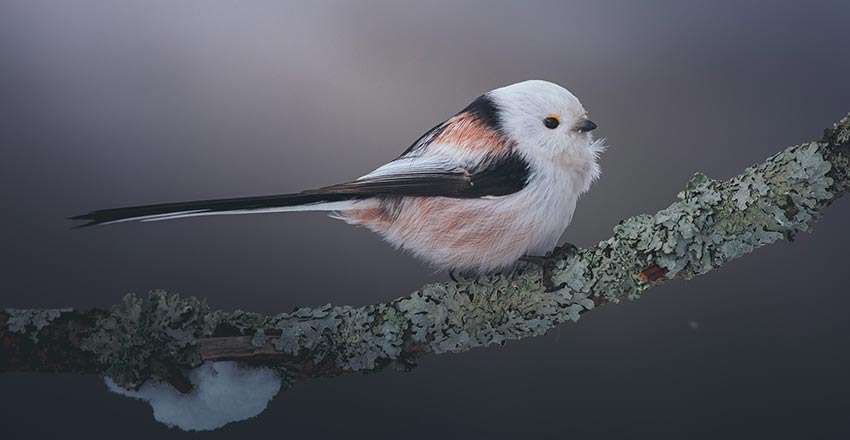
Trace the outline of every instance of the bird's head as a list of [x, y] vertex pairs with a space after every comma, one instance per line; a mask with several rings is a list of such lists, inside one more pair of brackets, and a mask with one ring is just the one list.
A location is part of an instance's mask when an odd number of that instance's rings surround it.
[[503, 134], [511, 138], [519, 150], [528, 157], [542, 157], [553, 159], [563, 155], [574, 156], [587, 156], [595, 159], [602, 147], [601, 142], [594, 142], [591, 132], [598, 126], [588, 118], [587, 112], [579, 100], [568, 90], [556, 84], [540, 80], [528, 80], [493, 90], [483, 95], [491, 100], [495, 111], [495, 117]]

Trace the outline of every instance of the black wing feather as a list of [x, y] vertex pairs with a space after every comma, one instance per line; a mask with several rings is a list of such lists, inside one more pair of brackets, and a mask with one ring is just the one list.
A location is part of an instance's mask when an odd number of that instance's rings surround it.
[[438, 196], [454, 198], [476, 198], [486, 196], [500, 196], [517, 192], [525, 186], [530, 172], [528, 164], [517, 155], [510, 155], [497, 161], [492, 161], [478, 170], [463, 172], [430, 172], [396, 175], [376, 176], [319, 189], [314, 191], [336, 194], [364, 195], [368, 197], [382, 195], [422, 196]]

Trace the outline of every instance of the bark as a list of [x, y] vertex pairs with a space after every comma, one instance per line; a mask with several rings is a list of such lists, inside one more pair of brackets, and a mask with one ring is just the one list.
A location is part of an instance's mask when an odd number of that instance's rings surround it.
[[245, 312], [212, 311], [201, 299], [154, 291], [143, 299], [130, 294], [109, 310], [0, 310], [0, 371], [33, 371], [99, 373], [111, 376], [118, 385], [135, 389], [147, 380], [165, 380], [184, 392], [192, 388], [182, 372], [205, 361], [234, 360], [277, 367], [288, 381], [351, 372], [376, 370], [391, 365], [409, 369], [420, 354], [454, 352], [539, 335], [566, 321], [576, 321], [584, 313], [608, 303], [638, 298], [643, 291], [672, 279], [688, 279], [720, 267], [754, 249], [810, 229], [825, 207], [848, 192], [850, 185], [850, 115], [826, 131], [820, 140], [789, 148], [723, 183], [697, 173], [671, 206], [655, 214], [634, 216], [615, 225], [613, 236], [594, 247], [552, 257], [554, 291], [545, 290], [540, 267], [526, 264], [509, 273], [428, 285], [408, 296], [388, 303], [358, 307], [328, 305], [269, 316]]

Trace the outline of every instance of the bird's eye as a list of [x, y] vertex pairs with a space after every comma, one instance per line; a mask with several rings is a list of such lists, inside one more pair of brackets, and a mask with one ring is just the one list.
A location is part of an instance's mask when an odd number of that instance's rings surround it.
[[555, 115], [550, 115], [543, 120], [545, 126], [550, 129], [554, 129], [558, 127], [560, 123], [560, 119]]

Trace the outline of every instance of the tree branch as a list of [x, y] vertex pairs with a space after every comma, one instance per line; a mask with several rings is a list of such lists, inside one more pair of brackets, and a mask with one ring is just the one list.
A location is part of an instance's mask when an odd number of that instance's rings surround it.
[[358, 307], [328, 305], [269, 316], [239, 311], [211, 311], [202, 300], [156, 291], [143, 299], [130, 294], [110, 310], [5, 310], [0, 313], [0, 371], [58, 371], [107, 374], [123, 387], [136, 388], [148, 379], [166, 381], [185, 392], [192, 388], [182, 371], [208, 360], [235, 360], [277, 367], [288, 380], [380, 369], [391, 364], [409, 369], [420, 354], [454, 352], [543, 334], [559, 323], [578, 320], [581, 314], [622, 298], [636, 299], [643, 291], [672, 279], [689, 279], [720, 267], [758, 247], [809, 229], [823, 209], [850, 190], [850, 115], [825, 132], [823, 139], [787, 149], [723, 183], [697, 173], [671, 206], [655, 214], [634, 216], [615, 226], [613, 236], [595, 246], [554, 260], [553, 282], [561, 288], [548, 293], [543, 287], [540, 268], [523, 264], [510, 273], [428, 285], [408, 296], [388, 303]]

